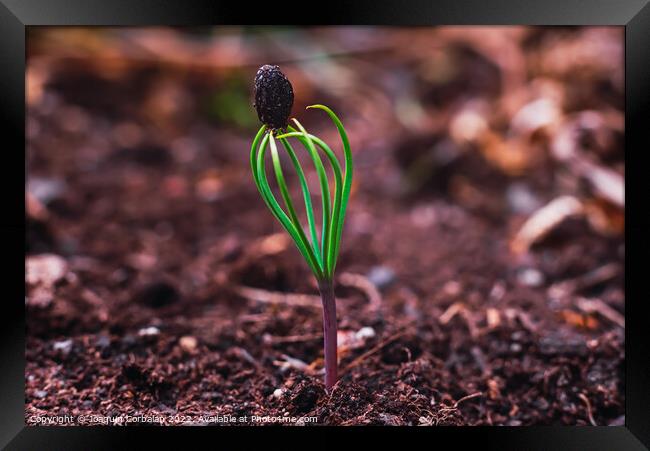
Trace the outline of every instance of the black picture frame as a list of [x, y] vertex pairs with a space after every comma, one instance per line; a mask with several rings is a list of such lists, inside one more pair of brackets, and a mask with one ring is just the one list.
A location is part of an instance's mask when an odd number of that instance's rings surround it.
[[[5, 166], [0, 182], [4, 209], [0, 219], [4, 284], [8, 289], [0, 302], [2, 329], [0, 372], [0, 446], [10, 449], [120, 449], [134, 446], [133, 437], [146, 435], [151, 444], [160, 441], [169, 445], [177, 442], [186, 444], [198, 439], [220, 447], [225, 436], [246, 442], [258, 433], [275, 436], [267, 442], [288, 445], [287, 434], [316, 433], [328, 439], [329, 428], [258, 428], [255, 434], [241, 434], [241, 428], [97, 428], [26, 427], [24, 420], [25, 317], [24, 304], [24, 258], [20, 247], [25, 235], [24, 208], [25, 171], [17, 170], [24, 165], [25, 113], [25, 44], [27, 27], [46, 25], [108, 25], [112, 26], [240, 24], [245, 23], [361, 24], [421, 26], [450, 24], [517, 25], [617, 25], [625, 26], [626, 126], [626, 187], [628, 207], [626, 211], [626, 240], [634, 245], [626, 245], [626, 426], [609, 427], [427, 428], [392, 428], [391, 434], [428, 434], [422, 441], [436, 447], [474, 443], [482, 449], [553, 450], [640, 450], [650, 446], [650, 351], [644, 325], [643, 304], [648, 302], [643, 282], [643, 257], [650, 255], [650, 239], [644, 232], [650, 228], [647, 212], [647, 185], [643, 181], [643, 153], [650, 151], [650, 129], [648, 125], [650, 96], [650, 5], [648, 0], [571, 0], [521, 1], [513, 0], [365, 1], [297, 5], [268, 3], [263, 6], [238, 5], [208, 0], [185, 2], [178, 0], [0, 0], [0, 118]], [[384, 432], [374, 428], [337, 428], [344, 437], [354, 430], [369, 438], [384, 437]], [[295, 438], [295, 444], [314, 445], [313, 438]], [[332, 444], [343, 442], [343, 437], [330, 438]], [[193, 434], [189, 442], [185, 434]]]

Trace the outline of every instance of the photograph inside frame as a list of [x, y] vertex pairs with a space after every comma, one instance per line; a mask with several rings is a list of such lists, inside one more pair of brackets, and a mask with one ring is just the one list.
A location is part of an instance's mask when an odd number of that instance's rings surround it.
[[213, 27], [201, 28], [28, 27], [26, 77], [26, 322], [25, 419], [26, 425], [356, 425], [433, 426], [625, 425], [625, 280], [624, 27], [459, 26], [421, 27]]

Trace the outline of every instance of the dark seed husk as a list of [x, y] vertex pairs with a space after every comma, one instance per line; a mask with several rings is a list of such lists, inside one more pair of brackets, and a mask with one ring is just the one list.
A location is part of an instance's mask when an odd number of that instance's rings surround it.
[[287, 77], [282, 73], [277, 65], [264, 65], [258, 70], [254, 80], [255, 94], [254, 106], [257, 112], [259, 120], [273, 130], [278, 129], [284, 129], [287, 125], [294, 99], [293, 88]]

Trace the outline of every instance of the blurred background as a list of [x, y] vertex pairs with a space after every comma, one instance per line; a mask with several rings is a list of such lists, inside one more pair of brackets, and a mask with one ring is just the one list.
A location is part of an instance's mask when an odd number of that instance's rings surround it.
[[[521, 328], [540, 358], [529, 374], [568, 352], [581, 370], [569, 371], [568, 379], [578, 389], [595, 362], [601, 362], [589, 385], [606, 387], [594, 393], [587, 416], [579, 393], [558, 400], [557, 411], [493, 413], [462, 411], [464, 424], [563, 422], [621, 422], [623, 393], [624, 125], [623, 27], [502, 27], [379, 28], [367, 27], [287, 28], [30, 28], [28, 35], [27, 94], [27, 234], [26, 247], [28, 330], [28, 409], [61, 408], [60, 400], [43, 386], [53, 364], [71, 353], [97, 372], [85, 377], [76, 366], [49, 387], [69, 388], [71, 381], [87, 381], [68, 394], [91, 410], [100, 408], [85, 390], [126, 376], [124, 362], [97, 364], [94, 351], [130, 359], [130, 346], [136, 346], [135, 364], [156, 371], [143, 337], [159, 335], [157, 356], [204, 347], [218, 353], [236, 346], [271, 369], [281, 352], [311, 363], [319, 354], [320, 314], [308, 306], [316, 289], [305, 263], [263, 204], [252, 181], [248, 161], [251, 141], [260, 125], [252, 105], [252, 80], [260, 64], [278, 64], [292, 82], [296, 96], [292, 115], [341, 154], [339, 137], [325, 114], [304, 107], [317, 102], [330, 106], [345, 123], [353, 149], [355, 174], [339, 263], [339, 323], [343, 332], [369, 327], [380, 337], [401, 327], [449, 327], [467, 335], [456, 339], [451, 331], [437, 352], [431, 341], [405, 343], [410, 361], [430, 354], [449, 363], [444, 370], [467, 378], [446, 393], [458, 398], [473, 388], [506, 387], [512, 374], [504, 369], [497, 376], [483, 368], [474, 383], [466, 371], [481, 365], [474, 348], [497, 360], [490, 340], [502, 340], [507, 348], [522, 338], [488, 336], [501, 327]], [[614, 347], [595, 360], [580, 357], [588, 342], [606, 336]], [[284, 343], [276, 337], [316, 335], [316, 341]], [[387, 354], [377, 364], [400, 365], [405, 357]], [[211, 403], [181, 390], [168, 407], [184, 398]], [[522, 382], [509, 388], [530, 397], [530, 386]], [[350, 345], [349, 359], [365, 349]], [[312, 194], [319, 191], [311, 170]], [[295, 299], [286, 293], [303, 293], [307, 297]]]

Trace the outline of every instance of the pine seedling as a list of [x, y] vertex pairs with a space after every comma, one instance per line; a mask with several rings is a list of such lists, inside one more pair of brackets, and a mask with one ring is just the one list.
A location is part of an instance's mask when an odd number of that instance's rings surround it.
[[[337, 335], [336, 302], [333, 283], [346, 210], [352, 182], [353, 162], [348, 138], [342, 122], [330, 108], [319, 104], [308, 106], [307, 109], [318, 109], [324, 111], [335, 125], [341, 138], [344, 152], [344, 172], [336, 155], [322, 139], [306, 131], [297, 119], [292, 119], [295, 128], [288, 123], [294, 97], [292, 85], [278, 66], [264, 65], [258, 71], [255, 78], [255, 108], [262, 125], [254, 139], [251, 148], [250, 160], [254, 181], [266, 205], [290, 236], [316, 278], [321, 296], [323, 311], [324, 348], [325, 366], [325, 386], [329, 391], [337, 381]], [[321, 192], [322, 206], [322, 225], [319, 237], [316, 225], [316, 220], [305, 173], [288, 138], [295, 138], [306, 150], [315, 167]], [[277, 141], [281, 143], [298, 177], [306, 210], [307, 233], [303, 227], [290, 196], [281, 164]], [[274, 173], [286, 211], [281, 207], [268, 183], [265, 167], [265, 155], [269, 147]], [[334, 192], [332, 196], [326, 170], [321, 157], [321, 152], [331, 166], [334, 177]]]

